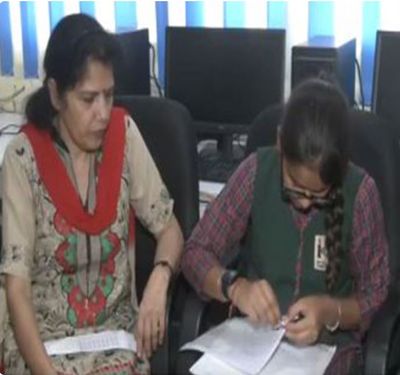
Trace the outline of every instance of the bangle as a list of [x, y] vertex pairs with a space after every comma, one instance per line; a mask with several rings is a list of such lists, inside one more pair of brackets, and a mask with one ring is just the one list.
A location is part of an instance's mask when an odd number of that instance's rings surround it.
[[172, 267], [168, 261], [164, 260], [159, 260], [154, 263], [154, 268], [158, 266], [166, 267], [169, 270], [171, 278], [174, 274], [174, 271]]
[[341, 305], [340, 301], [337, 301], [337, 321], [333, 324], [325, 324], [325, 328], [330, 332], [332, 333], [336, 331], [339, 328], [342, 315], [342, 312]]

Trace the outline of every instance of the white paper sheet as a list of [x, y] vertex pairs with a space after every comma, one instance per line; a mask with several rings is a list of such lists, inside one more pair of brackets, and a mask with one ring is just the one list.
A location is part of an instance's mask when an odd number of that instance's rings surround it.
[[295, 346], [284, 341], [282, 341], [270, 360], [259, 375], [322, 375], [325, 371], [331, 360], [336, 350], [337, 347], [320, 344], [311, 346], [301, 347]]
[[[335, 352], [335, 347], [323, 345], [319, 345], [301, 348], [289, 344], [285, 342], [281, 342], [272, 357], [257, 375], [323, 375]], [[190, 372], [195, 375], [213, 375], [217, 374], [232, 375], [245, 375], [247, 374], [232, 367], [226, 363], [210, 354], [205, 354], [190, 368]]]
[[98, 333], [69, 337], [57, 340], [53, 340], [45, 342], [44, 345], [48, 355], [62, 355], [75, 353], [103, 351], [114, 349], [122, 349], [136, 351], [136, 342], [133, 334], [122, 330], [116, 331], [106, 331]]
[[190, 369], [191, 373], [195, 375], [212, 375], [216, 374], [243, 375], [249, 374], [266, 375], [322, 375], [328, 366], [337, 348], [321, 344], [303, 347], [299, 347], [282, 340], [284, 333], [284, 329], [274, 330], [270, 327], [253, 325], [243, 318], [234, 318], [214, 328], [190, 343], [183, 346], [181, 350], [189, 349], [198, 350], [205, 353]]
[[215, 357], [210, 354], [203, 354], [203, 356], [190, 368], [190, 372], [194, 375], [213, 375], [217, 374], [232, 375], [243, 375], [243, 373], [237, 370]]
[[259, 373], [274, 352], [284, 334], [284, 329], [273, 330], [269, 325], [254, 325], [244, 318], [233, 318], [224, 322], [193, 341], [184, 345], [180, 350], [197, 350], [211, 355], [243, 373], [250, 374], [255, 374]]

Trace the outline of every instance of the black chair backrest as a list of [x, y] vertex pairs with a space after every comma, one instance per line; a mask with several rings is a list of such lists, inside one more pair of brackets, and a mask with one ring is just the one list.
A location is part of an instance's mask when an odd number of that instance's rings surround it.
[[267, 106], [263, 111], [259, 113], [253, 121], [251, 125], [249, 130], [248, 135], [246, 146], [246, 156], [253, 152], [258, 148], [264, 146], [270, 146], [276, 144], [277, 136], [277, 128], [280, 123], [283, 112], [283, 106], [281, 105]]
[[[349, 147], [351, 160], [356, 164], [366, 170], [375, 181], [379, 191], [384, 213], [386, 229], [388, 236], [391, 273], [394, 278], [398, 278], [399, 272], [400, 254], [396, 254], [400, 249], [400, 151], [397, 139], [391, 130], [389, 125], [373, 113], [365, 111], [351, 110], [350, 115], [350, 140]], [[282, 106], [267, 107], [254, 120], [249, 130], [246, 154], [253, 152], [259, 147], [276, 144], [277, 127], [280, 122], [283, 112]]]
[[[179, 103], [173, 100], [163, 98], [147, 96], [117, 96], [115, 100], [115, 105], [123, 107], [128, 111], [136, 123], [167, 187], [174, 201], [174, 212], [181, 227], [185, 239], [188, 237], [198, 219], [199, 196], [197, 166], [197, 156], [195, 135], [191, 122], [191, 117], [187, 109]], [[145, 285], [153, 266], [154, 251], [156, 243], [153, 237], [141, 224], [137, 222], [136, 239], [136, 263], [138, 298], [140, 299]]]
[[[166, 185], [174, 201], [174, 213], [180, 225], [185, 239], [189, 236], [199, 217], [199, 194], [196, 138], [190, 114], [184, 106], [174, 100], [148, 96], [119, 96], [115, 98], [115, 105], [124, 107], [135, 121]], [[175, 296], [168, 305], [168, 331], [163, 345], [153, 355], [151, 359], [151, 372], [155, 374], [173, 373], [173, 369], [178, 348], [177, 340], [181, 319], [182, 305], [185, 299], [187, 286], [181, 275], [173, 286], [170, 296]], [[137, 221], [136, 226], [136, 283], [138, 300], [140, 301], [149, 276], [152, 270], [156, 245], [155, 238]]]
[[389, 244], [390, 265], [392, 277], [398, 279], [400, 268], [399, 262], [400, 260], [400, 228], [400, 151], [397, 139], [386, 122], [376, 115], [370, 112], [353, 110], [351, 113], [350, 140], [350, 157], [353, 162], [366, 170], [370, 176], [374, 179], [378, 188], [384, 213], [385, 223]]

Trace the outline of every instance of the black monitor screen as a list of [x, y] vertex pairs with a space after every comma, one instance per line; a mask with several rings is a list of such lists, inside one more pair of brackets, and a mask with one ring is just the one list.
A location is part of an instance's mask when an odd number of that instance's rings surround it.
[[177, 100], [184, 104], [190, 111], [194, 120], [238, 124], [249, 124], [260, 111], [269, 105], [279, 103], [283, 100], [285, 41], [285, 30], [272, 29], [216, 28], [182, 27], [168, 27], [166, 35], [166, 96]]
[[373, 111], [382, 117], [394, 123], [400, 128], [400, 108], [399, 104], [400, 92], [400, 32], [396, 31], [378, 31], [376, 41], [375, 57], [374, 72], [372, 106]]
[[117, 34], [115, 35], [121, 46], [122, 52], [122, 58], [117, 61], [114, 74], [115, 76], [115, 95], [150, 95], [150, 74], [149, 51], [150, 47], [148, 30], [146, 29], [123, 33]]

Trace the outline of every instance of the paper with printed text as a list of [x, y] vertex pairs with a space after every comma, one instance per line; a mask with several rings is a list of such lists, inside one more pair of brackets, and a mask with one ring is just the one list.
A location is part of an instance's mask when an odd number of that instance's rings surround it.
[[223, 323], [207, 332], [193, 341], [184, 345], [180, 350], [198, 350], [205, 354], [190, 368], [191, 374], [200, 375], [227, 374], [235, 375], [323, 375], [337, 348], [321, 344], [303, 347], [299, 347], [282, 340], [286, 331], [282, 328], [277, 330], [265, 325], [254, 325], [244, 318], [234, 318]]

